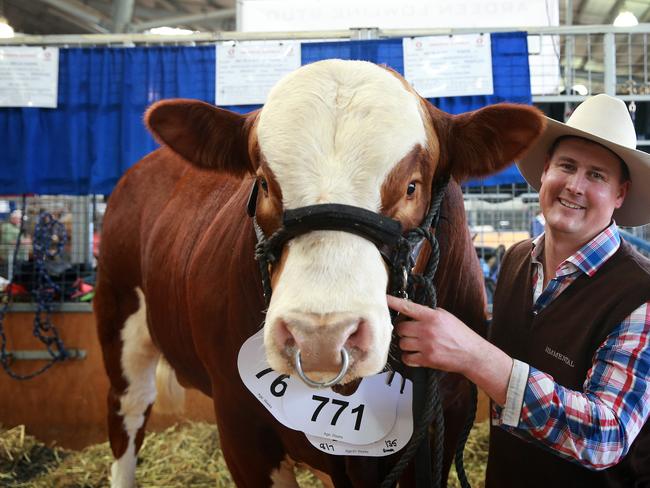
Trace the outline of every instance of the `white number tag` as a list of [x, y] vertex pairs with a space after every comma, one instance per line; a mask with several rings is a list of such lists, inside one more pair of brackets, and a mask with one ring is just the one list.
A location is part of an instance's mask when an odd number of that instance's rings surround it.
[[274, 417], [284, 425], [293, 429], [288, 423], [282, 412], [281, 398], [286, 392], [292, 380], [289, 376], [278, 373], [271, 369], [266, 361], [263, 340], [263, 331], [261, 330], [252, 336], [243, 344], [238, 356], [238, 368], [242, 381], [255, 397], [271, 412]]
[[297, 429], [308, 434], [355, 444], [368, 444], [381, 439], [391, 430], [395, 423], [401, 381], [392, 381], [391, 386], [387, 384], [388, 372], [363, 379], [355, 393], [349, 396], [343, 396], [330, 389], [315, 390], [302, 382], [293, 386], [282, 399], [284, 416], [290, 419]]
[[356, 392], [349, 396], [342, 396], [329, 389], [313, 389], [304, 384], [301, 380], [275, 372], [266, 362], [263, 341], [263, 331], [260, 330], [243, 344], [238, 356], [238, 370], [243, 383], [276, 419], [286, 427], [304, 432], [313, 445], [323, 451], [333, 454], [376, 456], [388, 455], [402, 448], [408, 441], [412, 433], [412, 383], [396, 373], [391, 383], [387, 383], [390, 372], [364, 378]]
[[[371, 456], [378, 457], [390, 455], [400, 450], [407, 444], [411, 437], [413, 431], [412, 406], [412, 382], [409, 380], [405, 380], [403, 391], [400, 393], [398, 405], [397, 420], [392, 430], [383, 438], [378, 441], [365, 445], [358, 445], [337, 441], [331, 439], [319, 437], [307, 434], [306, 437], [313, 446], [324, 452], [334, 455], [363, 456]], [[400, 375], [396, 374], [393, 382], [401, 383], [402, 379]]]

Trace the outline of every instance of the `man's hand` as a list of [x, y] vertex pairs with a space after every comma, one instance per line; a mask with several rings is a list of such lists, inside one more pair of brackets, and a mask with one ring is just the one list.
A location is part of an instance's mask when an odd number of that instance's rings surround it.
[[454, 316], [441, 308], [433, 309], [391, 296], [387, 296], [388, 307], [411, 319], [396, 324], [396, 332], [400, 338], [399, 345], [403, 352], [402, 360], [407, 366], [425, 367], [462, 374], [475, 383], [499, 404], [504, 404], [512, 366], [512, 358], [483, 338]]
[[400, 338], [399, 345], [403, 352], [402, 359], [406, 365], [411, 366], [425, 367], [464, 374], [469, 369], [474, 368], [472, 351], [481, 347], [481, 343], [486, 341], [453, 315], [441, 308], [433, 309], [405, 300], [394, 297], [388, 295], [388, 304], [390, 308], [411, 319], [400, 323], [396, 327], [396, 332]]

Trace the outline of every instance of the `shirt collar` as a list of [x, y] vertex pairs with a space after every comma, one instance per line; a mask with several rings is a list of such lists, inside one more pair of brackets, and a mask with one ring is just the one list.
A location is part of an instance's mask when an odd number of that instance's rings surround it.
[[[609, 258], [613, 256], [620, 246], [620, 235], [616, 224], [613, 220], [609, 227], [604, 230], [583, 246], [575, 253], [559, 265], [558, 270], [565, 268], [569, 263], [579, 269], [591, 278], [598, 270]], [[544, 233], [533, 240], [532, 258], [534, 262], [539, 262], [539, 258], [543, 251], [544, 247]]]

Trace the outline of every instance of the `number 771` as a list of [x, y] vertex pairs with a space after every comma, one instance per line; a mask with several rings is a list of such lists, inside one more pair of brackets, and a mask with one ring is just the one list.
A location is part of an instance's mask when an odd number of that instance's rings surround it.
[[[343, 400], [333, 399], [326, 397], [313, 394], [312, 399], [319, 402], [311, 417], [311, 422], [316, 422], [320, 413], [325, 405], [331, 401], [332, 404], [339, 406], [338, 410], [336, 411], [331, 420], [330, 425], [335, 426], [337, 423], [340, 416], [349, 405], [349, 402]], [[364, 404], [360, 404], [355, 408], [351, 410], [351, 413], [356, 414], [356, 419], [354, 429], [358, 431], [360, 428], [365, 406]]]

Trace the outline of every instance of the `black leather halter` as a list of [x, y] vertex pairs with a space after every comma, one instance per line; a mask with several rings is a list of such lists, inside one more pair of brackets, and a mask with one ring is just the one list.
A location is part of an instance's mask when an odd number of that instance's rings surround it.
[[273, 243], [277, 248], [281, 248], [287, 240], [314, 230], [335, 230], [349, 232], [365, 238], [379, 247], [385, 245], [394, 246], [401, 236], [402, 230], [400, 222], [368, 210], [353, 206], [338, 204], [319, 204], [285, 211], [283, 219], [283, 226], [284, 232], [280, 233]]
[[316, 230], [333, 230], [351, 233], [371, 241], [378, 249], [389, 267], [390, 273], [389, 293], [406, 298], [412, 269], [415, 264], [423, 241], [430, 232], [429, 228], [437, 222], [440, 205], [449, 178], [447, 178], [434, 187], [435, 194], [428, 212], [420, 226], [403, 234], [400, 222], [391, 218], [363, 208], [340, 204], [320, 204], [286, 210], [283, 214], [283, 225], [268, 238], [255, 220], [258, 191], [257, 181], [253, 184], [247, 206], [248, 215], [253, 218], [256, 233], [258, 241], [255, 254], [260, 266], [264, 295], [267, 307], [271, 299], [270, 268], [279, 258], [285, 243], [296, 237]]

